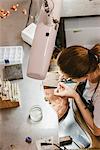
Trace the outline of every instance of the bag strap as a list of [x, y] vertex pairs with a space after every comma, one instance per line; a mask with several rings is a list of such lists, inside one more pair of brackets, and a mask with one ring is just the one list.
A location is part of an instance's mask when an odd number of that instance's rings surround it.
[[98, 81], [94, 91], [92, 95], [91, 100], [93, 103], [93, 98], [96, 92], [99, 85], [99, 83], [100, 81]]

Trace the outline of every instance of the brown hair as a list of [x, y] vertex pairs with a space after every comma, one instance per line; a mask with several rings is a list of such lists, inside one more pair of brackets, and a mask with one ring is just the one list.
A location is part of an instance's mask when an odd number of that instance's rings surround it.
[[98, 65], [98, 61], [97, 57], [98, 57], [97, 53], [99, 53], [100, 55], [100, 45], [98, 44], [97, 44], [90, 50], [87, 49], [87, 48], [80, 46], [71, 46], [62, 50], [61, 54], [59, 55], [58, 60], [57, 62], [62, 72], [67, 74], [70, 76], [68, 77], [78, 78], [83, 77], [88, 73], [94, 72], [97, 69]]
[[91, 50], [92, 54], [93, 52], [95, 56], [96, 54], [98, 61], [99, 64], [100, 62], [100, 44], [96, 44]]

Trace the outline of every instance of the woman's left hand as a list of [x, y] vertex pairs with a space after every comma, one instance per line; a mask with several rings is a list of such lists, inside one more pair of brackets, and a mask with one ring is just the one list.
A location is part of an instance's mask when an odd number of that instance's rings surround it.
[[77, 93], [74, 89], [69, 86], [68, 86], [62, 82], [60, 82], [57, 87], [54, 91], [54, 95], [60, 96], [63, 97], [75, 98], [77, 94]]

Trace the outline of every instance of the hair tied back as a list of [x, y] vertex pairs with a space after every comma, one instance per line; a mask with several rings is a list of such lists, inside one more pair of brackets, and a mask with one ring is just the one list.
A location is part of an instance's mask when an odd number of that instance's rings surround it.
[[95, 54], [93, 50], [88, 50], [88, 54], [91, 59], [93, 58], [91, 57], [95, 57], [96, 58], [98, 63], [100, 63], [100, 51], [99, 54]]
[[98, 63], [100, 63], [100, 44], [98, 43], [95, 45], [94, 46], [91, 50], [95, 55], [98, 60]]

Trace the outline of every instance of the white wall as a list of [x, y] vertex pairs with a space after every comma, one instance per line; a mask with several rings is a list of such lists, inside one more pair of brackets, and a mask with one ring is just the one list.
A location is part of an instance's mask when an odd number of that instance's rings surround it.
[[96, 15], [100, 14], [100, 0], [63, 0], [63, 6], [62, 17], [77, 16], [94, 15]]
[[96, 17], [86, 17], [70, 18], [66, 18], [65, 21], [65, 26], [66, 40], [66, 44], [67, 46], [74, 45], [88, 45], [86, 46], [90, 47], [97, 43], [100, 43], [100, 16]]

